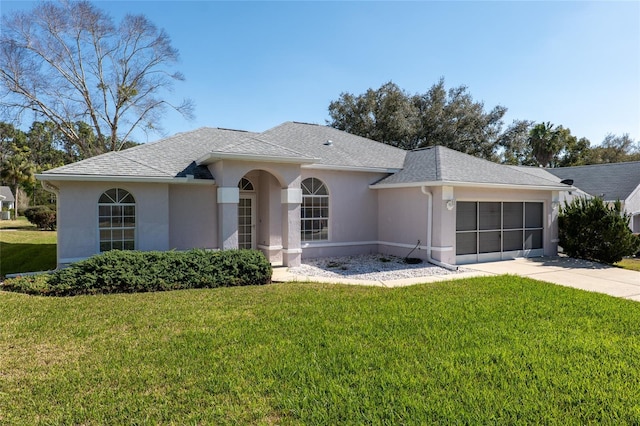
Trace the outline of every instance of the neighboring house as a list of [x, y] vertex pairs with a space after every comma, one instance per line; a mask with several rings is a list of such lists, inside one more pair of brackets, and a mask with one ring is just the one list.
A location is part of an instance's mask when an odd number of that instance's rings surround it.
[[[0, 186], [0, 211], [13, 210], [15, 206], [15, 199], [10, 187], [6, 186]], [[9, 216], [4, 214], [0, 216], [0, 218], [8, 220]]]
[[214, 128], [202, 128], [118, 152], [108, 153], [36, 175], [44, 187], [58, 196], [58, 265], [62, 265], [111, 249], [163, 250], [256, 248], [262, 250], [270, 261], [288, 266], [298, 266], [303, 258], [374, 253], [406, 256], [416, 247], [411, 256], [449, 265], [525, 256], [555, 255], [557, 251], [557, 217], [560, 192], [576, 188], [561, 183], [551, 175], [500, 165], [439, 146], [409, 152], [325, 126], [288, 122], [261, 133]]
[[640, 162], [625, 162], [621, 163], [615, 163], [546, 169], [547, 171], [560, 179], [571, 179], [575, 187], [579, 188], [580, 192], [565, 193], [569, 202], [575, 196], [586, 195], [592, 197], [601, 197], [606, 202], [621, 201], [623, 209], [631, 216], [630, 227], [633, 232], [640, 233]]

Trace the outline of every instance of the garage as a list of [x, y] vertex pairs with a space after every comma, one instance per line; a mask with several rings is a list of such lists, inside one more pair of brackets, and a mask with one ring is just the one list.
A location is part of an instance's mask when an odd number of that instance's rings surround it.
[[456, 205], [456, 264], [462, 264], [509, 259], [520, 257], [530, 257], [543, 256], [544, 250], [543, 244], [544, 238], [544, 202], [458, 201]]

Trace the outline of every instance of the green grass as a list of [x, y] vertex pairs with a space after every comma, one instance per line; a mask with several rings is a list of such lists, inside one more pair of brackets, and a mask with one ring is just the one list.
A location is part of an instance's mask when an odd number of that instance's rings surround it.
[[640, 412], [640, 303], [510, 276], [500, 276], [392, 289], [314, 284], [291, 284], [124, 295], [47, 298], [0, 292], [0, 424], [428, 424], [639, 424]]
[[56, 231], [39, 231], [23, 217], [19, 217], [16, 221], [0, 221], [0, 277], [10, 273], [33, 272], [54, 269], [56, 265]]
[[616, 266], [635, 271], [640, 271], [640, 258], [627, 258], [615, 264], [617, 265]]

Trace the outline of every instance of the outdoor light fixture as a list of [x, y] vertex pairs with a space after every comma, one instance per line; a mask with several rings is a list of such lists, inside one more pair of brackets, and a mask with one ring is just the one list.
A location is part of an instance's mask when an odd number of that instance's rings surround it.
[[450, 199], [452, 200], [448, 200], [446, 203], [447, 210], [452, 211], [455, 206], [456, 202], [455, 199]]

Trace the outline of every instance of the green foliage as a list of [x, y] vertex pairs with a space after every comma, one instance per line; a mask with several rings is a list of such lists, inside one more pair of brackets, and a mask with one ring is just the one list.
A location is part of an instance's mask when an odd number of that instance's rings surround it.
[[0, 290], [10, 291], [32, 295], [39, 295], [48, 294], [50, 290], [49, 280], [51, 275], [44, 273], [43, 274], [31, 275], [22, 275], [15, 278], [11, 278], [0, 284]]
[[0, 299], [0, 389], [0, 423], [10, 425], [175, 425], [637, 425], [640, 414], [638, 401], [640, 346], [640, 303], [511, 276], [500, 276], [462, 280], [394, 289], [305, 283], [69, 298], [46, 298], [4, 293]]
[[494, 159], [502, 130], [502, 119], [507, 109], [499, 105], [489, 111], [485, 111], [484, 104], [473, 99], [466, 86], [455, 87], [447, 90], [442, 78], [425, 93], [411, 95], [400, 89], [396, 84], [389, 82], [376, 89], [370, 89], [360, 96], [342, 92], [339, 99], [330, 103], [329, 112], [331, 119], [329, 125], [344, 131], [405, 149], [413, 149], [439, 144], [456, 150], [487, 159]]
[[56, 211], [48, 206], [35, 206], [25, 209], [24, 215], [29, 221], [31, 223], [35, 225], [40, 229], [49, 230], [55, 230], [57, 221]]
[[558, 219], [559, 227], [559, 244], [568, 256], [611, 264], [618, 262], [624, 257], [634, 255], [640, 248], [640, 239], [632, 233], [629, 227], [630, 216], [622, 211], [621, 203], [617, 201], [611, 205], [606, 205], [602, 199], [598, 197], [589, 199], [580, 197], [567, 204], [562, 208]]
[[185, 252], [163, 252], [121, 251], [113, 250], [74, 264], [47, 277], [48, 286], [44, 287], [39, 284], [28, 284], [28, 276], [19, 281], [7, 280], [0, 288], [7, 290], [20, 292], [24, 290], [33, 294], [33, 289], [37, 289], [41, 295], [69, 296], [84, 294], [128, 293], [197, 288], [210, 288], [230, 286], [262, 285], [270, 282], [272, 270], [270, 264], [261, 252], [253, 250], [228, 250], [216, 252], [193, 250]]

